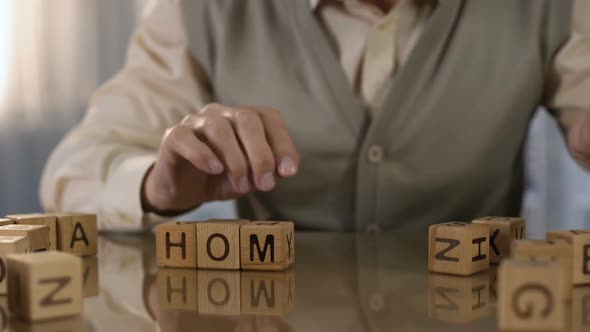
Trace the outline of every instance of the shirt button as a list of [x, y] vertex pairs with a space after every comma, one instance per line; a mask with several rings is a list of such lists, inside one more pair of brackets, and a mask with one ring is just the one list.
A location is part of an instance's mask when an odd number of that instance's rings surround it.
[[377, 233], [382, 231], [381, 226], [378, 224], [371, 224], [366, 227], [366, 232], [371, 233]]
[[368, 150], [368, 158], [370, 162], [374, 163], [378, 163], [382, 161], [384, 152], [382, 147], [378, 145], [372, 145]]
[[375, 312], [378, 312], [382, 310], [385, 304], [385, 300], [382, 294], [376, 293], [373, 294], [369, 296], [368, 304], [370, 309]]

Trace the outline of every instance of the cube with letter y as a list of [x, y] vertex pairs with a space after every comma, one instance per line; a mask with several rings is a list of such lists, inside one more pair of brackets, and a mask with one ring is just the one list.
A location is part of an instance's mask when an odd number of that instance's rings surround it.
[[82, 310], [82, 263], [80, 258], [73, 255], [54, 251], [50, 252], [8, 255], [7, 260], [7, 265], [10, 272], [8, 276], [8, 294], [10, 311], [19, 316], [34, 321], [81, 314]]
[[71, 253], [80, 256], [88, 256], [97, 254], [97, 243], [98, 239], [97, 220], [97, 216], [94, 214], [61, 213], [53, 215], [57, 218], [57, 234], [58, 250]]
[[572, 264], [573, 272], [573, 284], [576, 285], [590, 284], [590, 230], [566, 230], [562, 231], [551, 231], [547, 233], [547, 240], [563, 240], [571, 245]]
[[245, 270], [284, 270], [293, 264], [295, 255], [294, 248], [294, 224], [291, 222], [274, 222], [252, 222], [241, 227], [240, 232], [241, 260], [241, 267]]
[[433, 272], [437, 272], [460, 275], [470, 275], [485, 270], [489, 269], [489, 227], [482, 225], [459, 222], [450, 222], [448, 223], [437, 224], [429, 226], [429, 270]]
[[197, 243], [198, 265], [199, 268], [215, 269], [225, 269], [236, 270], [240, 269], [240, 229], [243, 225], [248, 224], [248, 220], [209, 220], [205, 222], [201, 222], [197, 224], [198, 239]]
[[172, 221], [158, 226], [156, 232], [156, 249], [158, 266], [173, 267], [197, 268], [197, 224], [193, 222], [178, 222]]
[[490, 239], [489, 243], [490, 247], [490, 263], [499, 263], [501, 259], [510, 256], [511, 245], [512, 239], [523, 239], [526, 233], [526, 225], [523, 218], [501, 217], [483, 217], [473, 221], [472, 223], [486, 225], [490, 228]]

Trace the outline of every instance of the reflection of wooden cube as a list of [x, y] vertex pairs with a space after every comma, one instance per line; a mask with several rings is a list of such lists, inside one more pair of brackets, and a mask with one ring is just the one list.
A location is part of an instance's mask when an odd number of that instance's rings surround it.
[[579, 287], [575, 288], [573, 295], [572, 302], [572, 319], [570, 328], [571, 332], [585, 332], [590, 331], [590, 287], [586, 286], [587, 287]]
[[199, 297], [198, 301], [199, 313], [213, 315], [240, 315], [240, 271], [203, 270], [198, 270], [198, 289]]
[[240, 227], [248, 223], [248, 220], [207, 220], [209, 221], [197, 223], [198, 236], [197, 245], [198, 262], [197, 263], [199, 268], [240, 270]]
[[185, 310], [198, 311], [198, 296], [197, 269], [173, 268], [159, 268], [157, 274], [158, 303], [161, 309], [168, 310]]
[[98, 258], [95, 256], [90, 256], [82, 258], [83, 294], [84, 297], [93, 297], [99, 295], [99, 275]]
[[8, 276], [8, 294], [10, 311], [17, 315], [34, 321], [80, 314], [82, 310], [82, 260], [74, 255], [53, 251], [34, 254], [15, 254], [7, 256], [7, 265], [10, 272]]
[[94, 214], [84, 214], [63, 213], [59, 214], [56, 214], [58, 230], [58, 250], [65, 252], [69, 252], [79, 256], [88, 256], [97, 254], [98, 231], [97, 220], [97, 216]]
[[278, 272], [274, 271], [245, 271], [241, 273], [241, 314], [270, 315], [275, 315], [282, 316], [289, 312], [295, 305], [295, 287], [294, 272], [292, 268], [287, 270]]
[[81, 316], [71, 316], [73, 317], [68, 317], [37, 322], [29, 322], [16, 318], [10, 318], [10, 325], [11, 331], [26, 332], [82, 332], [86, 331], [85, 323]]
[[57, 231], [56, 216], [44, 214], [36, 213], [30, 214], [15, 214], [6, 216], [6, 218], [13, 219], [16, 224], [31, 225], [44, 225], [49, 227], [49, 250], [57, 250]]
[[429, 279], [429, 319], [458, 323], [465, 323], [475, 321], [486, 316], [490, 313], [489, 292], [489, 277], [485, 272], [470, 276], [457, 276], [437, 274], [430, 274]]
[[489, 271], [488, 269], [489, 281], [490, 294], [489, 297], [490, 303], [495, 304], [497, 300], [497, 289], [498, 265], [491, 265]]
[[570, 231], [553, 231], [547, 233], [547, 240], [555, 240], [560, 239], [567, 242], [571, 245], [572, 253], [573, 281], [574, 285], [590, 284], [590, 230], [574, 230]]
[[284, 270], [293, 264], [295, 256], [294, 247], [294, 224], [291, 222], [252, 222], [241, 226], [240, 233], [241, 267], [245, 270]]
[[173, 222], [175, 221], [158, 225], [156, 232], [156, 250], [158, 266], [165, 267], [174, 267], [197, 268], [197, 232], [196, 223], [190, 222]]
[[9, 224], [11, 225], [0, 226], [0, 236], [22, 236], [28, 238], [29, 246], [29, 252], [36, 252], [45, 251], [49, 250], [50, 242], [50, 230], [48, 226], [44, 225], [35, 225], [13, 224]]
[[429, 226], [429, 269], [433, 272], [437, 272], [460, 275], [471, 275], [489, 268], [489, 228], [484, 225], [456, 222], [439, 224]]
[[5, 260], [7, 255], [17, 253], [25, 253], [28, 251], [29, 247], [28, 239], [26, 237], [18, 236], [0, 236], [0, 294], [7, 294], [7, 268]]
[[[0, 331], [10, 331], [8, 328], [9, 324], [9, 317], [8, 298], [5, 296], [0, 296]], [[17, 330], [13, 330], [11, 331], [16, 331]]]
[[541, 261], [532, 261], [528, 259], [516, 258], [503, 261], [500, 266], [498, 278], [498, 313], [499, 329], [504, 330], [551, 331], [562, 331], [566, 325], [566, 295], [563, 285], [566, 278], [565, 270], [559, 262]]
[[501, 259], [505, 258], [510, 256], [511, 245], [512, 239], [522, 239], [526, 234], [526, 225], [523, 218], [497, 217], [485, 217], [474, 220], [473, 223], [487, 225], [490, 229], [490, 248], [489, 252], [490, 258], [490, 263], [499, 263]]

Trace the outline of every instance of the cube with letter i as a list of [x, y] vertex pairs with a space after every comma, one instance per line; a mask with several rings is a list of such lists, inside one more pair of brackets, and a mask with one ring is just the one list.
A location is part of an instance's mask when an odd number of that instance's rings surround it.
[[27, 237], [17, 236], [0, 236], [0, 294], [7, 294], [7, 267], [5, 259], [7, 255], [11, 254], [20, 253], [27, 253], [29, 249], [29, 245]]
[[197, 224], [193, 222], [177, 222], [173, 221], [159, 225], [156, 231], [156, 246], [158, 266], [173, 267], [197, 268]]
[[52, 215], [37, 213], [31, 213], [29, 214], [16, 214], [8, 215], [5, 217], [14, 220], [14, 224], [31, 225], [44, 225], [49, 227], [49, 250], [57, 250], [57, 224], [56, 217]]
[[7, 265], [10, 272], [8, 276], [8, 295], [10, 311], [19, 316], [34, 321], [76, 315], [82, 313], [82, 263], [80, 258], [71, 254], [54, 251], [30, 254], [15, 254], [7, 256]]
[[29, 246], [29, 252], [36, 252], [45, 251], [49, 250], [50, 246], [50, 230], [48, 226], [44, 225], [35, 225], [13, 224], [8, 224], [10, 225], [0, 226], [0, 236], [23, 236], [28, 238]]
[[486, 225], [490, 228], [490, 239], [489, 243], [490, 247], [490, 263], [499, 263], [501, 259], [510, 256], [511, 244], [512, 240], [517, 239], [522, 239], [526, 234], [526, 225], [523, 218], [499, 217], [483, 217], [473, 221], [472, 223]]
[[451, 222], [447, 223], [437, 224], [429, 226], [429, 271], [436, 272], [460, 275], [471, 275], [489, 268], [489, 228], [483, 225], [459, 222]]
[[197, 223], [198, 238], [197, 243], [197, 253], [198, 255], [197, 264], [199, 268], [216, 269], [227, 269], [236, 270], [240, 269], [240, 227], [248, 223], [248, 220], [207, 220], [209, 221]]
[[97, 254], [97, 243], [98, 239], [97, 218], [96, 214], [84, 214], [63, 213], [53, 215], [57, 218], [58, 240], [58, 251], [68, 252], [80, 256], [88, 256]]
[[247, 270], [284, 270], [293, 264], [295, 256], [294, 247], [294, 224], [291, 222], [274, 222], [252, 222], [242, 226], [240, 230], [241, 262], [242, 269]]
[[576, 285], [590, 284], [590, 230], [567, 230], [563, 231], [552, 231], [547, 233], [547, 240], [563, 240], [571, 245], [572, 264], [573, 272], [573, 284]]

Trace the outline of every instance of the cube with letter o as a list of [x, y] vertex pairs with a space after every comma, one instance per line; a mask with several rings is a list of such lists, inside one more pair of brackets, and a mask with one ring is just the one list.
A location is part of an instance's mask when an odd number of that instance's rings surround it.
[[257, 221], [242, 226], [240, 232], [241, 260], [241, 267], [245, 270], [284, 270], [293, 264], [295, 256], [294, 247], [294, 226], [293, 222], [283, 221]]
[[197, 256], [198, 254], [197, 264], [199, 268], [214, 269], [223, 269], [236, 270], [240, 269], [240, 227], [250, 222], [242, 219], [234, 220], [227, 220], [215, 219], [197, 223]]

